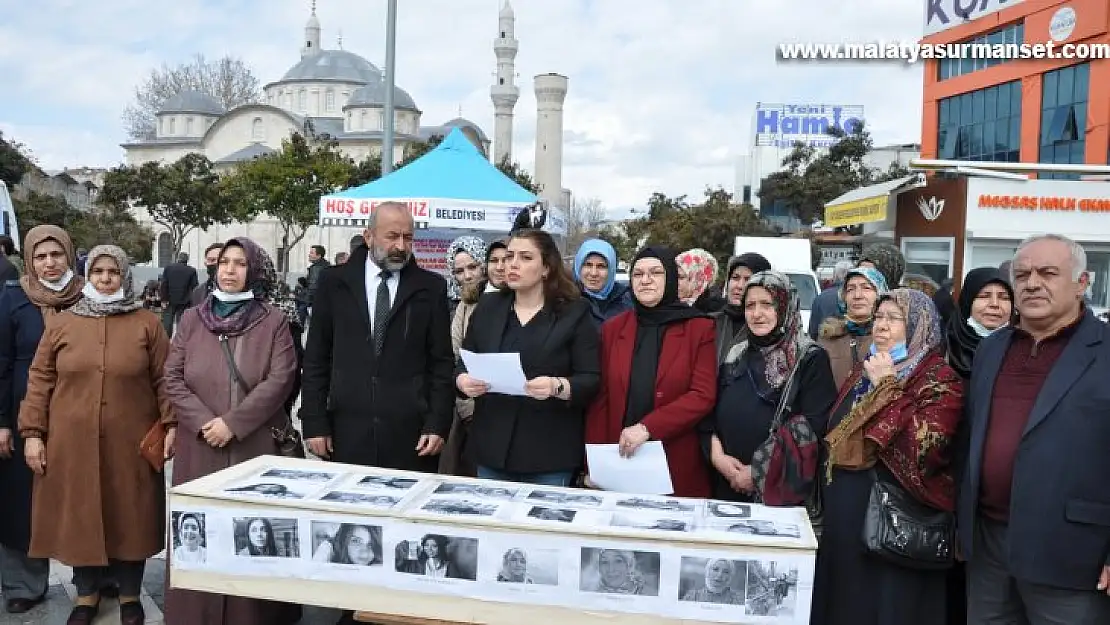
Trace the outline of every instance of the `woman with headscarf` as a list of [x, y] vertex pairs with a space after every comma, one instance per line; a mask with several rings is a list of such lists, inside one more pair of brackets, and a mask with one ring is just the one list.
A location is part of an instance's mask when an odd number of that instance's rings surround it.
[[[720, 368], [718, 398], [711, 417], [701, 426], [707, 441], [709, 459], [715, 469], [714, 498], [732, 501], [763, 501], [758, 475], [753, 475], [753, 454], [768, 439], [783, 392], [792, 376], [792, 414], [804, 415], [813, 433], [819, 438], [824, 435], [828, 411], [837, 396], [827, 353], [810, 339], [801, 325], [800, 300], [796, 288], [787, 276], [779, 272], [765, 271], [754, 275], [748, 282], [742, 299], [747, 331], [745, 338], [730, 350]], [[815, 483], [815, 475], [798, 476], [807, 483]]]
[[649, 247], [640, 251], [634, 260], [630, 277], [635, 308], [615, 317], [601, 327], [601, 387], [586, 417], [586, 442], [592, 444], [619, 444], [620, 453], [628, 458], [648, 440], [661, 441], [667, 457], [675, 496], [706, 497], [709, 493], [709, 478], [699, 441], [697, 425], [712, 408], [716, 397], [716, 363], [714, 357], [714, 329], [712, 320], [696, 309], [681, 302], [678, 297], [678, 272], [673, 253], [666, 249]]
[[609, 319], [633, 308], [633, 301], [629, 286], [616, 282], [618, 263], [617, 251], [608, 243], [599, 239], [588, 239], [582, 243], [576, 254], [574, 264], [574, 276], [590, 306], [593, 317], [600, 325]]
[[862, 367], [855, 371], [831, 412], [827, 467], [824, 473], [824, 529], [818, 553], [811, 623], [823, 625], [943, 625], [946, 617], [946, 571], [904, 567], [869, 554], [860, 541], [873, 482], [896, 484], [921, 505], [950, 512], [954, 509], [956, 487], [952, 462], [952, 441], [961, 419], [963, 404], [963, 381], [945, 362], [940, 350], [942, 338], [935, 308], [930, 298], [918, 290], [898, 289], [880, 297], [874, 316], [874, 343]]
[[[272, 305], [278, 278], [269, 255], [250, 239], [240, 237], [229, 240], [220, 251], [215, 288], [200, 305], [186, 310], [178, 327], [165, 368], [167, 393], [182, 427], [173, 474], [173, 484], [180, 484], [262, 455], [276, 453], [271, 428], [285, 428], [289, 418], [284, 406], [294, 383], [297, 367], [294, 343], [286, 313]], [[166, 588], [165, 622], [170, 625], [265, 625], [297, 622], [300, 610], [277, 602]], [[231, 360], [238, 375], [233, 374]]]
[[725, 559], [709, 559], [706, 563], [704, 579], [704, 587], [688, 590], [683, 597], [683, 601], [724, 605], [742, 605], [746, 602], [744, 593], [733, 587], [737, 573], [732, 561]]
[[743, 339], [745, 328], [743, 303], [743, 294], [748, 282], [754, 274], [771, 270], [771, 265], [762, 255], [755, 253], [746, 253], [731, 258], [728, 263], [725, 283], [723, 291], [725, 300], [722, 310], [715, 314], [716, 324], [716, 345], [718, 365], [723, 364], [725, 357], [733, 347]]
[[93, 623], [99, 610], [101, 584], [108, 571], [119, 584], [121, 623], [139, 625], [146, 619], [139, 599], [146, 560], [163, 550], [165, 535], [165, 491], [163, 478], [139, 452], [141, 440], [156, 426], [166, 429], [165, 457], [172, 455], [177, 423], [166, 393], [163, 372], [169, 341], [157, 316], [145, 309], [134, 288], [129, 260], [121, 248], [102, 244], [89, 252], [81, 300], [49, 320], [30, 369], [27, 393], [21, 405], [19, 420], [26, 461], [36, 475], [33, 500], [31, 556], [56, 559], [73, 567], [78, 598], [68, 621], [70, 625]]
[[679, 271], [679, 297], [681, 301], [704, 312], [709, 313], [719, 310], [721, 305], [720, 298], [714, 296], [712, 288], [716, 281], [719, 270], [718, 262], [712, 254], [702, 248], [694, 248], [678, 254], [676, 260]]
[[629, 550], [601, 549], [598, 552], [597, 568], [598, 582], [594, 592], [610, 594], [641, 595], [645, 588], [645, 581], [638, 569], [635, 553]]
[[880, 242], [870, 244], [863, 248], [858, 264], [860, 268], [875, 268], [882, 276], [890, 289], [898, 288], [901, 284], [905, 268], [905, 258], [899, 248], [891, 243]]
[[821, 325], [819, 344], [828, 354], [837, 388], [842, 388], [855, 368], [859, 367], [866, 356], [871, 345], [872, 318], [878, 298], [888, 291], [887, 283], [882, 273], [871, 267], [859, 267], [848, 272], [840, 293], [841, 316], [826, 319]]
[[29, 558], [33, 474], [24, 459], [24, 443], [17, 426], [19, 406], [26, 393], [31, 362], [44, 332], [44, 319], [80, 300], [84, 280], [72, 271], [75, 261], [72, 241], [65, 231], [55, 226], [43, 225], [31, 229], [26, 235], [23, 249], [30, 259], [25, 276], [8, 275], [0, 299], [0, 498], [6, 507], [0, 518], [0, 592], [5, 599], [7, 611], [14, 614], [24, 614], [43, 601], [49, 582], [49, 559]]
[[507, 242], [502, 240], [494, 240], [486, 249], [486, 274], [487, 280], [486, 291], [495, 291], [506, 287], [507, 281], [506, 275], [507, 271]]
[[[486, 274], [486, 247], [482, 240], [473, 236], [463, 236], [452, 242], [448, 248], [447, 265], [449, 273], [448, 284], [448, 298], [454, 308], [451, 324], [451, 337], [455, 361], [459, 360], [461, 344], [467, 332], [472, 314], [487, 285]], [[474, 410], [474, 399], [456, 396], [454, 416], [450, 432], [439, 459], [439, 472], [443, 474], [476, 477], [476, 469], [463, 455], [469, 431], [469, 426]]]
[[501, 570], [498, 574], [496, 580], [502, 583], [515, 583], [532, 584], [533, 580], [527, 573], [527, 556], [523, 550], [519, 548], [511, 548], [503, 554], [503, 558]]

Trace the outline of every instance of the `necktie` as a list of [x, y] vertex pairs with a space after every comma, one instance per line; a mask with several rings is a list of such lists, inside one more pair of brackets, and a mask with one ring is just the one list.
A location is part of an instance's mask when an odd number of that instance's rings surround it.
[[373, 332], [376, 355], [380, 355], [383, 349], [386, 335], [386, 328], [391, 309], [388, 281], [392, 274], [391, 270], [383, 270], [379, 273], [379, 283], [376, 296], [375, 312], [373, 322]]

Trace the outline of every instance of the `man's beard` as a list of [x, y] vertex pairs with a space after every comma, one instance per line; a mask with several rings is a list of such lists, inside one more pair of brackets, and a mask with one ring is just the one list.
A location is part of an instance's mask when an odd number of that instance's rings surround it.
[[386, 253], [374, 245], [371, 249], [372, 256], [376, 264], [382, 268], [394, 272], [401, 270], [411, 260], [411, 254], [401, 250], [396, 250]]

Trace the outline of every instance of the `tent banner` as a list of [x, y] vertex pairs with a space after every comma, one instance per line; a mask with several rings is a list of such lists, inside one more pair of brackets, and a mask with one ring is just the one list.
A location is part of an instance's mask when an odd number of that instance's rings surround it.
[[[319, 218], [321, 226], [364, 226], [372, 213], [383, 203], [395, 202], [407, 205], [415, 222], [426, 228], [449, 228], [508, 233], [517, 214], [529, 206], [525, 204], [476, 201], [434, 198], [374, 199], [362, 199], [334, 195], [320, 197]], [[544, 229], [557, 235], [566, 235], [566, 217], [559, 211], [551, 210]]]

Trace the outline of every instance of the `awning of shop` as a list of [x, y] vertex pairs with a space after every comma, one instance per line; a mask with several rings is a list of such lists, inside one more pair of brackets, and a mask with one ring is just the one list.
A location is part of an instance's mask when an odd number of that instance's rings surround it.
[[888, 214], [888, 206], [892, 195], [913, 188], [924, 186], [924, 176], [920, 174], [908, 176], [859, 188], [844, 194], [825, 205], [825, 213], [824, 226], [831, 228], [842, 227], [874, 222], [884, 221]]

